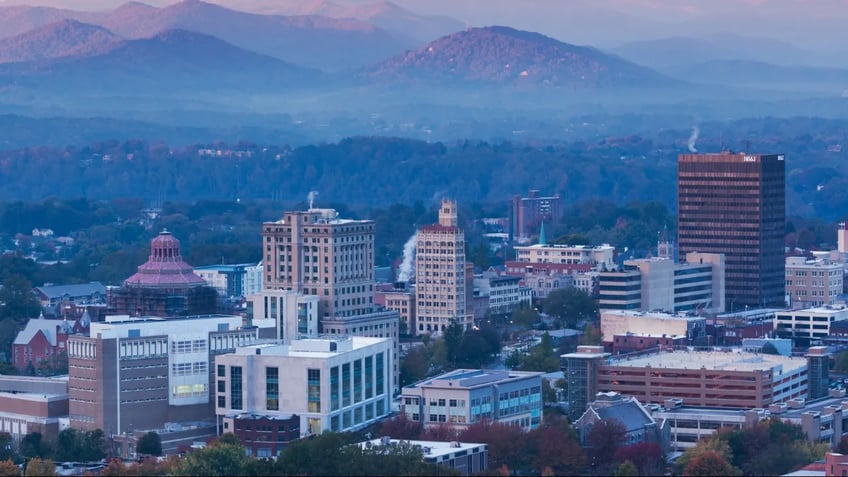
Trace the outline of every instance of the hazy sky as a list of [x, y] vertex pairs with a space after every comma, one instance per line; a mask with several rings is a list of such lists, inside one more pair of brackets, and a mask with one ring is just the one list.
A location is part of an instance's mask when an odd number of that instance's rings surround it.
[[[770, 37], [792, 42], [810, 49], [839, 52], [848, 41], [848, 0], [393, 0], [398, 4], [417, 13], [447, 15], [475, 26], [501, 24], [544, 33], [568, 42], [609, 46], [636, 39], [651, 39], [682, 35], [707, 35], [726, 32], [746, 36]], [[337, 4], [360, 5], [375, 3], [375, 0], [207, 0], [240, 9], [284, 9], [292, 4], [300, 5], [330, 1]], [[77, 9], [111, 8], [121, 4], [125, 0], [0, 0], [0, 4], [38, 4]], [[145, 3], [158, 6], [175, 3], [175, 0], [141, 0]]]

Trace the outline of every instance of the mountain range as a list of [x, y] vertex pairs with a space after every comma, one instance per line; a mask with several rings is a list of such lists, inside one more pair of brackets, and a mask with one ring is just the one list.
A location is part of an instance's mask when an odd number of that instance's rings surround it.
[[[235, 111], [273, 113], [357, 107], [372, 112], [386, 105], [430, 104], [484, 107], [561, 107], [564, 101], [590, 103], [600, 98], [672, 101], [703, 95], [724, 100], [793, 91], [833, 94], [847, 76], [841, 69], [786, 66], [807, 56], [809, 51], [770, 39], [726, 34], [713, 37], [674, 37], [624, 45], [608, 50], [568, 43], [542, 34], [503, 26], [469, 27], [450, 17], [417, 14], [389, 2], [352, 6], [326, 0], [304, 1], [251, 2], [249, 12], [199, 0], [185, 0], [162, 8], [132, 1], [106, 11], [80, 11], [49, 7], [0, 7], [0, 86], [10, 106], [24, 108], [32, 104], [49, 111], [58, 99], [71, 111], [82, 104], [87, 111], [100, 103], [105, 108], [121, 104], [121, 112], [167, 105], [172, 112], [191, 102], [204, 102], [204, 110], [213, 110], [224, 102]], [[779, 49], [784, 56], [768, 56]]]

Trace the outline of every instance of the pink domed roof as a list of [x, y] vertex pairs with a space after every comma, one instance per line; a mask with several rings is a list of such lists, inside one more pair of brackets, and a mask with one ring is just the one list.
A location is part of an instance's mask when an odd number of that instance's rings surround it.
[[205, 281], [193, 272], [193, 268], [182, 260], [180, 249], [180, 242], [171, 234], [167, 230], [163, 230], [158, 236], [151, 241], [151, 252], [148, 261], [138, 267], [138, 271], [124, 282], [125, 286], [134, 287], [192, 287], [205, 285]]

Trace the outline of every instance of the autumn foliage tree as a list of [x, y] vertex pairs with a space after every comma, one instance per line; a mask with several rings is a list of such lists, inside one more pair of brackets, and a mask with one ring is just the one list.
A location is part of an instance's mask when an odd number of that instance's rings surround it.
[[737, 475], [737, 471], [722, 455], [715, 451], [710, 450], [702, 453], [694, 457], [688, 464], [684, 470], [683, 476], [701, 476], [705, 477], [712, 476], [730, 476]]
[[401, 413], [393, 418], [382, 422], [379, 431], [379, 436], [387, 436], [396, 439], [416, 440], [420, 438], [422, 431], [422, 426], [420, 422], [413, 421], [407, 418], [405, 413]]
[[626, 430], [624, 426], [620, 421], [611, 419], [597, 421], [591, 428], [586, 436], [585, 443], [591, 466], [598, 468], [606, 468], [613, 463], [617, 452], [620, 446], [625, 442]]
[[6, 459], [8, 460], [0, 461], [0, 477], [16, 477], [21, 475], [21, 472], [17, 464], [16, 464], [10, 459]]
[[660, 446], [655, 443], [645, 442], [622, 447], [618, 449], [615, 455], [616, 461], [621, 462], [629, 461], [635, 466], [638, 471], [639, 475], [661, 475], [665, 465], [665, 456], [663, 451]]

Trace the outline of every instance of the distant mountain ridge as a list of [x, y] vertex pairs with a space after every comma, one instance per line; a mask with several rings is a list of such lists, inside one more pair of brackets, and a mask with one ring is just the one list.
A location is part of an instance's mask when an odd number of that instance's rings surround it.
[[0, 7], [0, 38], [13, 36], [63, 20], [73, 20], [100, 26], [120, 36], [132, 39], [147, 38], [166, 30], [181, 29], [214, 36], [239, 47], [307, 67], [332, 71], [364, 66], [414, 46], [410, 39], [401, 38], [362, 20], [331, 18], [317, 15], [299, 16], [265, 15], [242, 12], [198, 0], [185, 0], [164, 8], [157, 8], [136, 2], [127, 3], [114, 10], [99, 12], [81, 12], [70, 10], [39, 7]]
[[70, 94], [82, 92], [101, 94], [136, 94], [144, 96], [152, 93], [195, 92], [223, 90], [232, 91], [275, 91], [312, 85], [323, 76], [320, 72], [290, 64], [277, 59], [239, 48], [209, 35], [177, 29], [167, 30], [147, 39], [121, 41], [100, 54], [84, 56], [68, 56], [45, 61], [0, 65], [0, 87], [5, 83], [48, 91], [64, 91]]
[[387, 82], [424, 81], [434, 83], [479, 83], [502, 85], [589, 90], [618, 87], [668, 86], [679, 82], [648, 69], [590, 47], [571, 45], [540, 34], [499, 26], [473, 28], [443, 37], [419, 49], [383, 61], [368, 69], [365, 76], [372, 80]]
[[90, 56], [104, 53], [118, 46], [124, 40], [103, 27], [82, 23], [75, 20], [62, 20], [35, 29], [17, 36], [9, 38], [0, 39], [0, 63], [26, 62], [73, 56]]
[[350, 18], [365, 21], [396, 35], [411, 39], [420, 45], [443, 36], [462, 30], [465, 26], [463, 22], [445, 15], [422, 15], [411, 11], [389, 1], [380, 1], [372, 3], [353, 5], [343, 5], [327, 0], [284, 0], [271, 3], [264, 0], [253, 1], [245, 0], [213, 0], [218, 4], [233, 8], [267, 14], [300, 15], [319, 15], [334, 18]]

